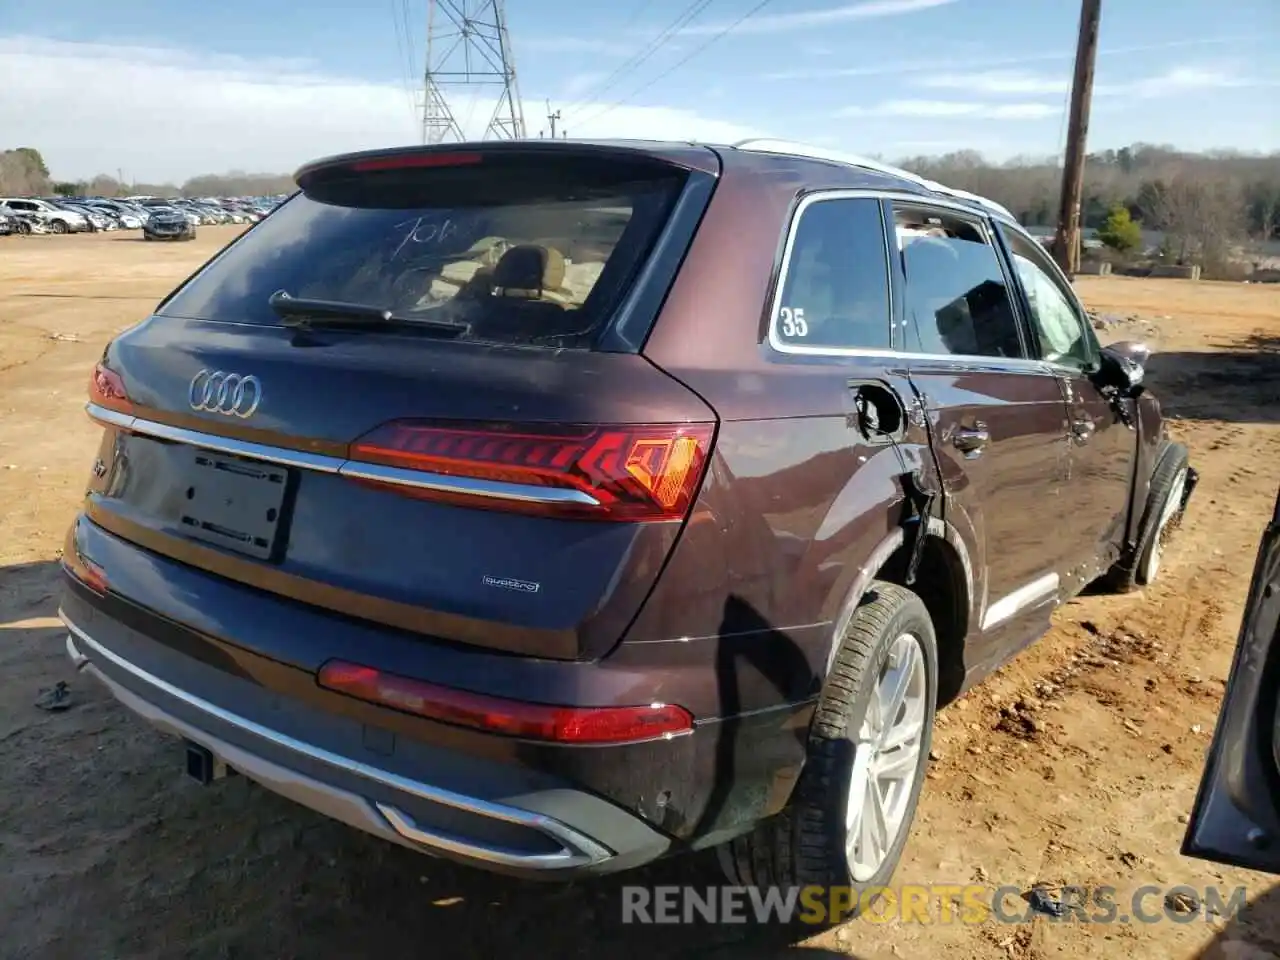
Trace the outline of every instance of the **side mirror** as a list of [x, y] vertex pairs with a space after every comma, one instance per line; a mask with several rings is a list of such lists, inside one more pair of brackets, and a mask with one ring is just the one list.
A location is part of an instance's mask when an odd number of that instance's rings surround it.
[[1113, 387], [1126, 396], [1136, 396], [1142, 389], [1145, 373], [1145, 365], [1150, 356], [1150, 349], [1145, 344], [1131, 341], [1123, 341], [1101, 348], [1101, 363], [1096, 375], [1096, 379], [1100, 386]]

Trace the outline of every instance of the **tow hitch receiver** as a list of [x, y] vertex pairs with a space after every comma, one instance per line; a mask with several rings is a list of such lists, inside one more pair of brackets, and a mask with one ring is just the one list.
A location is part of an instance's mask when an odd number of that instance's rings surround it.
[[231, 772], [224, 761], [217, 757], [206, 747], [188, 740], [184, 740], [185, 752], [185, 765], [187, 775], [202, 785], [207, 785], [216, 780], [225, 778]]

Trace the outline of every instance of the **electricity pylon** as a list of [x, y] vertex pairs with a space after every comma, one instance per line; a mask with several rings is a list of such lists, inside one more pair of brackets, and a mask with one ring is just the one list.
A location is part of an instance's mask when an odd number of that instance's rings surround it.
[[506, 20], [503, 0], [429, 0], [422, 131], [423, 142], [431, 144], [467, 139], [449, 102], [467, 91], [476, 96], [498, 92], [497, 102], [481, 139], [522, 139], [526, 136], [523, 110]]

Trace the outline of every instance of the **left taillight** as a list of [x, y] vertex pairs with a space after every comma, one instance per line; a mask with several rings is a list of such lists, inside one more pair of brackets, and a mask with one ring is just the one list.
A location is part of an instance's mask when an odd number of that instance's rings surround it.
[[110, 369], [100, 361], [94, 368], [89, 385], [89, 398], [91, 402], [101, 407], [123, 413], [132, 413], [132, 405], [127, 393], [123, 379], [118, 373]]
[[518, 738], [571, 745], [617, 745], [670, 738], [693, 732], [693, 716], [684, 708], [670, 704], [654, 703], [632, 706], [586, 707], [559, 706], [516, 701], [444, 687], [345, 661], [328, 661], [318, 673], [318, 684], [323, 688], [375, 704], [433, 720]]
[[[715, 425], [709, 423], [642, 425], [460, 425], [397, 420], [376, 429], [353, 443], [349, 451], [353, 478], [395, 488], [406, 495], [541, 515], [620, 521], [659, 521], [684, 519], [697, 494], [710, 454]], [[359, 464], [383, 465], [407, 472], [404, 477], [385, 479], [359, 472]], [[482, 491], [431, 480], [435, 477], [469, 479], [491, 485]], [[539, 490], [550, 495], [559, 490], [573, 496], [538, 495]]]

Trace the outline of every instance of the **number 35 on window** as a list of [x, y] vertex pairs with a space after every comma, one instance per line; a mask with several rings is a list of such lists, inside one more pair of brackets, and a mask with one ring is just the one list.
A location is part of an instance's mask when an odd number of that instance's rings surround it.
[[804, 316], [804, 308], [780, 307], [779, 316], [782, 334], [787, 337], [806, 337], [808, 332], [808, 326]]

